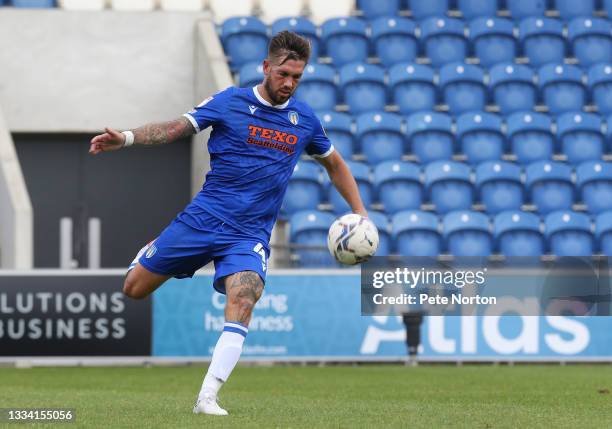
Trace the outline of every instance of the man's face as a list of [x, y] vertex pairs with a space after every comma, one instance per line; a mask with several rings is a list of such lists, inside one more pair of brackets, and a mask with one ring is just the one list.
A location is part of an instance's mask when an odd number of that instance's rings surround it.
[[264, 62], [264, 87], [274, 105], [283, 104], [290, 98], [297, 88], [300, 80], [302, 76], [305, 65], [305, 61], [289, 59], [281, 65], [278, 64], [276, 59], [266, 59]]

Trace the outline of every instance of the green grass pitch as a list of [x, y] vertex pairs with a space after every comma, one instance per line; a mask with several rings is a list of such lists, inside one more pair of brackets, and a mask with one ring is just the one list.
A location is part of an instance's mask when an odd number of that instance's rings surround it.
[[[100, 368], [40, 368], [26, 369], [0, 368], [0, 407], [58, 407], [76, 409], [76, 422], [72, 424], [56, 424], [52, 427], [197, 428], [313, 428], [398, 427], [541, 428], [612, 427], [612, 365], [570, 365], [566, 366], [540, 365], [497, 366], [479, 365], [458, 367], [442, 365], [411, 367], [381, 365], [314, 367], [310, 366], [238, 367], [220, 394], [220, 404], [231, 412], [229, 417], [193, 415], [191, 409], [206, 367]], [[26, 427], [19, 424], [6, 424], [2, 427]]]

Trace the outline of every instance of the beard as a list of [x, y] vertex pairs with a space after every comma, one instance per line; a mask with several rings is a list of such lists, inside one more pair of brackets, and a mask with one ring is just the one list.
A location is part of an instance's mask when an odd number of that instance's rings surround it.
[[289, 95], [285, 96], [278, 94], [278, 92], [273, 89], [269, 81], [266, 80], [264, 83], [264, 87], [268, 95], [272, 101], [274, 105], [279, 105], [285, 103], [291, 96], [293, 92], [290, 92]]

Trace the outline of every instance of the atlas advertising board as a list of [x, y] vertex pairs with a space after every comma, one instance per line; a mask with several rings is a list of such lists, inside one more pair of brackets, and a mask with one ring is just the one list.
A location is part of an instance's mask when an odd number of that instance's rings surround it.
[[[242, 356], [275, 359], [308, 357], [315, 358], [391, 358], [406, 356], [405, 331], [400, 316], [361, 316], [360, 275], [303, 272], [289, 275], [269, 275], [264, 294], [255, 309]], [[466, 359], [491, 359], [506, 358], [532, 360], [536, 359], [612, 359], [612, 317], [514, 316], [428, 316], [423, 323], [421, 356], [431, 358]], [[193, 356], [206, 357], [211, 355], [224, 321], [223, 312], [225, 297], [213, 291], [211, 276], [197, 276], [191, 279], [172, 280], [155, 293], [153, 307], [153, 354], [157, 356]]]

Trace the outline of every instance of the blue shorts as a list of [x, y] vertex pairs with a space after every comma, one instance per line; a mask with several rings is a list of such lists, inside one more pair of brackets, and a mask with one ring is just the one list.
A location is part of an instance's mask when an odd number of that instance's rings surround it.
[[219, 292], [225, 294], [224, 278], [237, 272], [246, 271], [253, 271], [258, 273], [265, 284], [267, 264], [270, 252], [268, 244], [251, 237], [246, 237], [234, 228], [209, 215], [198, 219], [198, 224], [206, 226], [196, 228], [183, 221], [180, 214], [160, 235], [140, 258], [139, 262], [146, 270], [162, 275], [168, 275], [178, 278], [192, 277], [197, 270], [214, 260], [215, 272], [213, 287]]

